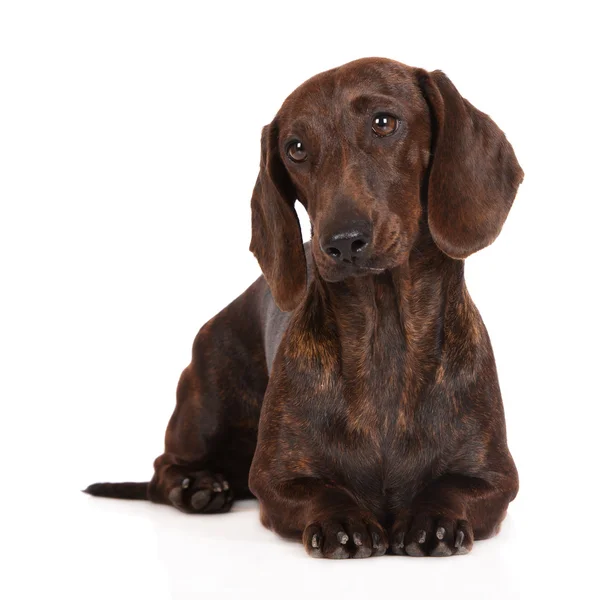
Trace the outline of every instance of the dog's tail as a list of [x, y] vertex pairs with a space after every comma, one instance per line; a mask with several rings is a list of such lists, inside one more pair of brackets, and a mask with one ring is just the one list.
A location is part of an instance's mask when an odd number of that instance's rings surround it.
[[83, 492], [93, 496], [113, 498], [137, 500], [148, 500], [148, 492], [149, 482], [125, 482], [121, 483], [95, 483], [88, 486]]

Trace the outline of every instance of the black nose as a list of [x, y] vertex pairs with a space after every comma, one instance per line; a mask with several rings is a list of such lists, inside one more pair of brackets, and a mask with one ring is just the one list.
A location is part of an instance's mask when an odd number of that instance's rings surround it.
[[321, 240], [321, 247], [323, 251], [337, 262], [354, 263], [359, 263], [369, 255], [371, 247], [371, 235], [367, 228], [362, 226], [348, 229]]

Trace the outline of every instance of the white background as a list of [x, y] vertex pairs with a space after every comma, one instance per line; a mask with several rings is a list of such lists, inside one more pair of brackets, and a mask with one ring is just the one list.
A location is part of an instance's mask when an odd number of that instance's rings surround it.
[[[254, 597], [546, 598], [553, 594], [597, 598], [598, 496], [594, 491], [598, 456], [598, 206], [598, 49], [593, 3], [345, 2], [21, 2], [0, 3], [0, 324], [1, 564], [2, 597], [129, 598]], [[162, 441], [180, 371], [188, 364], [195, 331], [260, 275], [249, 249], [249, 200], [258, 168], [260, 131], [292, 90], [313, 74], [362, 56], [385, 56], [428, 69], [443, 68], [464, 96], [495, 119], [511, 141], [527, 175], [498, 242], [467, 261], [467, 282], [493, 340], [504, 397], [510, 446], [520, 472], [521, 490], [497, 539], [477, 543], [470, 556], [445, 559], [382, 558], [362, 561], [320, 561], [307, 558], [301, 545], [283, 541], [260, 526], [255, 502], [240, 503], [226, 516], [185, 516], [166, 506], [89, 498], [78, 491], [93, 481], [148, 480]]]

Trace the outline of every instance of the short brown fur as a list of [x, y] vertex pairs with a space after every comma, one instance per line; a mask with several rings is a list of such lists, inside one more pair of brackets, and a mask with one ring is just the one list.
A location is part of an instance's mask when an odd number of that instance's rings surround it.
[[[469, 552], [475, 540], [495, 535], [518, 488], [518, 475], [506, 442], [505, 420], [492, 349], [484, 324], [467, 291], [463, 273], [464, 258], [491, 243], [500, 232], [524, 175], [509, 143], [494, 122], [463, 99], [447, 77], [384, 59], [363, 59], [312, 77], [287, 98], [272, 123], [263, 129], [260, 171], [252, 198], [252, 248], [265, 275], [201, 329], [194, 343], [192, 363], [184, 370], [177, 391], [177, 404], [166, 433], [165, 453], [156, 459], [154, 479], [147, 483], [94, 484], [85, 490], [94, 495], [143, 499], [170, 504], [185, 512], [225, 512], [235, 498], [258, 497], [262, 522], [281, 535], [301, 540], [311, 556], [334, 558], [378, 556], [386, 552], [416, 556], [446, 556]], [[376, 114], [395, 114], [399, 127], [386, 138], [372, 134]], [[312, 239], [304, 247], [294, 206], [296, 199], [305, 206], [312, 224]], [[301, 141], [308, 158], [296, 163], [287, 154], [290, 141]]]

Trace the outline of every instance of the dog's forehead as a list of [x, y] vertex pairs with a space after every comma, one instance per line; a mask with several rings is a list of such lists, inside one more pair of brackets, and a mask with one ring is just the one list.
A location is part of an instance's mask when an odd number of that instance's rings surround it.
[[284, 102], [279, 112], [280, 119], [319, 116], [338, 110], [342, 110], [356, 99], [372, 96], [412, 99], [420, 96], [414, 74], [414, 69], [398, 62], [387, 59], [375, 59], [369, 58], [351, 62], [334, 69], [313, 76], [292, 92]]

